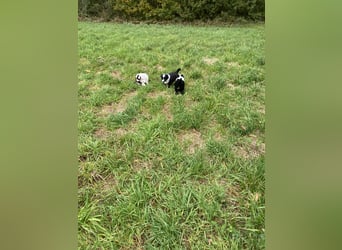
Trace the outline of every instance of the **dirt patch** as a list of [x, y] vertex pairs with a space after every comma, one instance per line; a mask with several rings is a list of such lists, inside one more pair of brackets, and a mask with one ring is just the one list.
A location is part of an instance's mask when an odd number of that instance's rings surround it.
[[203, 62], [209, 65], [212, 65], [218, 61], [220, 60], [217, 58], [203, 58]]
[[226, 197], [222, 204], [223, 208], [229, 208], [230, 211], [236, 213], [236, 215], [239, 215], [240, 213], [240, 209], [239, 198], [241, 195], [241, 188], [237, 185], [228, 184], [227, 182], [222, 180], [219, 184], [225, 188], [225, 197]]
[[189, 131], [184, 131], [184, 132], [178, 135], [178, 141], [186, 147], [186, 152], [189, 154], [194, 154], [195, 152], [203, 147], [205, 143], [200, 132], [196, 130], [193, 129]]
[[111, 191], [112, 190], [116, 188], [117, 184], [117, 182], [114, 177], [110, 175], [111, 176], [107, 176], [100, 184], [101, 190], [105, 192]]
[[94, 134], [96, 138], [103, 140], [104, 140], [110, 136], [111, 134], [111, 132], [104, 128], [98, 128], [100, 129], [96, 130]]
[[157, 65], [156, 68], [158, 71], [164, 72], [165, 68], [160, 65]]
[[95, 84], [96, 85], [91, 85], [87, 88], [92, 91], [96, 91], [100, 89], [100, 86]]
[[80, 58], [79, 61], [80, 64], [83, 65], [89, 65], [90, 63], [90, 61], [86, 58]]
[[153, 98], [164, 97], [168, 98], [168, 96], [166, 92], [149, 92], [147, 95], [148, 98]]
[[77, 83], [80, 85], [86, 84], [86, 81], [84, 80], [82, 80]]
[[230, 213], [235, 213], [237, 217], [240, 213], [240, 210], [241, 204], [239, 204], [238, 197], [240, 196], [232, 196], [230, 192], [232, 191], [227, 191], [226, 194], [226, 199], [224, 205], [223, 203], [223, 208], [225, 205], [228, 209], [229, 206]]
[[[234, 198], [240, 197], [241, 193], [240, 187], [237, 185], [233, 185], [225, 183], [224, 184], [223, 186], [225, 186], [226, 192], [227, 197], [233, 198], [236, 197]], [[221, 186], [223, 183], [223, 181], [221, 181]]]
[[94, 169], [94, 170], [91, 171], [90, 176], [90, 183], [96, 183], [100, 182], [104, 180], [104, 177], [99, 173], [98, 172], [98, 171]]
[[111, 105], [107, 105], [103, 106], [100, 112], [100, 115], [105, 116], [112, 114], [119, 113], [124, 111], [126, 107], [126, 105], [121, 103], [112, 103]]
[[238, 88], [237, 86], [230, 82], [228, 82], [227, 85], [228, 88], [232, 90], [234, 90]]
[[264, 115], [266, 114], [265, 107], [264, 105], [262, 108], [261, 106], [258, 110], [258, 112]]
[[261, 193], [260, 195], [257, 191], [257, 193], [255, 193], [252, 195], [252, 199], [256, 202], [258, 202], [258, 201], [261, 197]]
[[245, 142], [241, 144], [234, 147], [233, 151], [235, 154], [237, 156], [241, 158], [248, 159], [253, 159], [265, 154], [265, 143], [259, 141], [257, 136], [252, 134], [248, 136], [248, 140]]
[[219, 142], [223, 141], [224, 137], [223, 137], [222, 133], [218, 132], [220, 130], [218, 129], [217, 128], [214, 134], [214, 137], [215, 141], [221, 141]]
[[[140, 115], [142, 115], [143, 119], [150, 120], [154, 117], [149, 113], [149, 109], [147, 108], [142, 108]], [[132, 124], [136, 124], [140, 121], [137, 119], [135, 119], [131, 121]]]
[[142, 73], [147, 71], [148, 70], [150, 69], [146, 66], [142, 66], [141, 69]]
[[121, 137], [127, 134], [129, 132], [127, 130], [122, 128], [119, 128], [114, 131], [114, 132], [117, 137]]
[[145, 161], [141, 159], [136, 159], [133, 161], [133, 165], [134, 169], [140, 171], [138, 170], [145, 169], [151, 169], [152, 167], [152, 162], [148, 161]]
[[214, 134], [214, 139], [217, 141], [223, 141], [223, 139], [222, 134], [216, 131]]
[[171, 110], [170, 111], [170, 106], [167, 102], [163, 107], [162, 112], [165, 116], [168, 121], [172, 121], [173, 120], [173, 116]]
[[227, 65], [229, 68], [235, 68], [233, 67], [237, 68], [235, 67], [241, 67], [241, 65], [237, 62], [228, 62]]
[[117, 71], [112, 71], [110, 75], [114, 78], [117, 79], [122, 79], [121, 72]]
[[193, 98], [188, 95], [189, 96], [185, 96], [184, 103], [186, 107], [193, 107], [198, 104], [198, 101], [193, 99]]
[[120, 138], [126, 135], [129, 131], [127, 129], [123, 128], [118, 128], [113, 131], [110, 131], [105, 128], [99, 128], [99, 129], [95, 131], [94, 136], [99, 139], [104, 140], [105, 140], [110, 137], [116, 138]]
[[100, 115], [105, 116], [112, 114], [119, 113], [125, 111], [127, 106], [127, 101], [137, 95], [137, 92], [130, 92], [122, 97], [119, 102], [108, 105], [103, 106], [100, 112], [99, 113]]

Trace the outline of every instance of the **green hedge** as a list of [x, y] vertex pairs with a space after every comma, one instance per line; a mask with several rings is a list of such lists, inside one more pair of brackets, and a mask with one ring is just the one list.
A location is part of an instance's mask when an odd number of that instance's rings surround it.
[[264, 21], [265, 17], [265, 0], [78, 0], [78, 13], [80, 17], [101, 18], [108, 21], [116, 19], [127, 20], [136, 20], [175, 21], [206, 21], [210, 20], [229, 21], [233, 21], [237, 19], [241, 19], [257, 21]]

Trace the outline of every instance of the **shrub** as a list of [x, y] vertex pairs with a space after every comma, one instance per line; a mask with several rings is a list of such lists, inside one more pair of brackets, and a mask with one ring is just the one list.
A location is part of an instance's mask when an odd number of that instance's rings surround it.
[[265, 0], [192, 0], [78, 0], [78, 12], [80, 17], [89, 17], [102, 18], [106, 20], [115, 19], [135, 20], [174, 21], [193, 21], [197, 20], [202, 21], [214, 20], [227, 21], [242, 19], [258, 21], [264, 21], [265, 15]]

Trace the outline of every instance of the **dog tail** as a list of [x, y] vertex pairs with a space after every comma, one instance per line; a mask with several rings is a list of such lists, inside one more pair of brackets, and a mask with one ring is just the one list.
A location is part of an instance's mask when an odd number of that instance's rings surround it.
[[181, 71], [181, 68], [178, 68], [176, 72], [178, 75], [179, 71]]

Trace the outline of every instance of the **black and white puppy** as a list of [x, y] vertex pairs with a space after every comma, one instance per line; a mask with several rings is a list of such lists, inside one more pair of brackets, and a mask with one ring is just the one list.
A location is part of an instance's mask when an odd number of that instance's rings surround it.
[[159, 77], [161, 77], [161, 80], [163, 84], [168, 86], [169, 89], [170, 87], [176, 79], [177, 78], [179, 74], [178, 74], [181, 69], [179, 67], [176, 71], [168, 73], [163, 74]]
[[148, 80], [149, 80], [148, 74], [144, 73], [139, 73], [135, 75], [137, 76], [136, 77], [135, 82], [139, 85], [146, 86], [148, 84]]
[[185, 75], [182, 74], [178, 75], [178, 76], [175, 81], [175, 93], [176, 95], [181, 94], [183, 95], [185, 92], [185, 83], [184, 76]]

